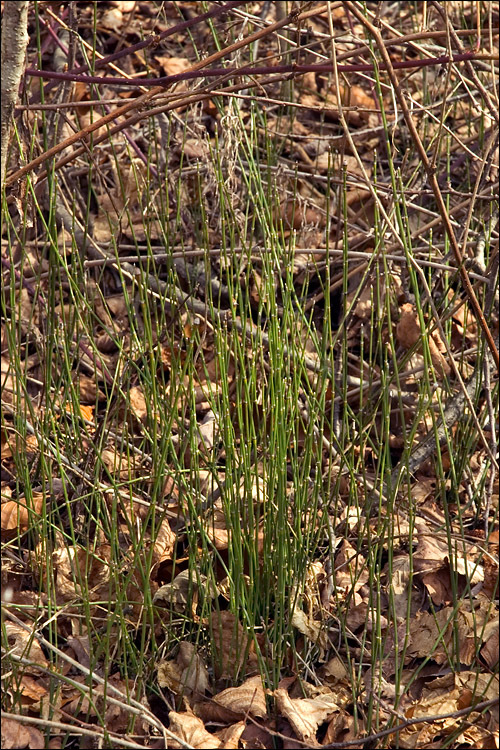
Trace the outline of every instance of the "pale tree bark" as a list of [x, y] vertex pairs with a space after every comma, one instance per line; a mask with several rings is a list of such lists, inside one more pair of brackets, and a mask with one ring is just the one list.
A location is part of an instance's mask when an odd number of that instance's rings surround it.
[[1, 49], [1, 154], [0, 172], [2, 189], [4, 184], [13, 115], [24, 65], [26, 49], [28, 41], [27, 24], [29, 2], [25, 0], [12, 0], [8, 2], [4, 2], [2, 22]]

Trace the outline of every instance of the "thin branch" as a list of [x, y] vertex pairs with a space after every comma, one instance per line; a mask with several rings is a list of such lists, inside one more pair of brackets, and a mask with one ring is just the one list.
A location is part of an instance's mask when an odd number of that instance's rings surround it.
[[[187, 71], [171, 75], [146, 79], [138, 79], [119, 77], [106, 77], [82, 75], [65, 72], [50, 71], [31, 68], [26, 69], [26, 76], [57, 80], [68, 80], [82, 83], [108, 85], [116, 87], [158, 86], [167, 87], [183, 81], [214, 77], [225, 75], [229, 77], [244, 76], [253, 76], [273, 73], [292, 73], [296, 75], [303, 74], [310, 72], [327, 74], [333, 72], [333, 61], [305, 64], [295, 63], [272, 66], [252, 65], [246, 65], [236, 68], [229, 67]], [[438, 66], [447, 64], [478, 59], [489, 60], [497, 60], [499, 56], [486, 53], [465, 52], [454, 56], [444, 55], [437, 57], [392, 62], [392, 66], [396, 69], [404, 69], [419, 68], [433, 65]], [[339, 73], [373, 72], [373, 64], [366, 63], [337, 65]], [[378, 66], [380, 70], [388, 70], [387, 65], [382, 63]], [[210, 57], [201, 61], [206, 64]], [[225, 53], [230, 54], [229, 49], [225, 49]]]
[[456, 238], [434, 169], [428, 157], [426, 149], [420, 138], [419, 134], [395, 73], [393, 64], [388, 53], [379, 30], [370, 22], [352, 0], [346, 0], [345, 4], [373, 36], [383, 59], [406, 123], [419, 154], [430, 184], [447, 234], [453, 251], [462, 281], [476, 319], [484, 334], [494, 360], [497, 370], [500, 370], [500, 362], [498, 349], [473, 288]]

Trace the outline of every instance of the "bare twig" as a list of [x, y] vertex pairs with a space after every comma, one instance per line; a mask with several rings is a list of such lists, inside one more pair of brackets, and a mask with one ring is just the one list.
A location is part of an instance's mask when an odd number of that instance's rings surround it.
[[426, 149], [421, 139], [395, 73], [393, 65], [379, 30], [369, 21], [355, 3], [350, 0], [346, 0], [346, 5], [373, 36], [384, 62], [407, 125], [419, 154], [433, 192], [438, 208], [441, 217], [453, 251], [462, 281], [476, 319], [484, 334], [498, 371], [500, 367], [499, 353], [495, 341], [482, 311], [463, 262], [463, 258], [454, 232], [435, 172], [428, 157]]

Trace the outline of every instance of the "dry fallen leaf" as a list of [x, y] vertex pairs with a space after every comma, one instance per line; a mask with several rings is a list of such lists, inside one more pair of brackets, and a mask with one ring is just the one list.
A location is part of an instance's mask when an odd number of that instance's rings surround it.
[[492, 671], [498, 671], [499, 661], [499, 618], [497, 617], [492, 621], [488, 622], [483, 634], [483, 638], [485, 642], [481, 650], [481, 656]]
[[314, 620], [312, 616], [307, 616], [305, 612], [296, 607], [293, 612], [291, 620], [292, 626], [296, 628], [304, 635], [312, 641], [319, 649], [319, 654], [318, 658], [319, 662], [324, 661], [325, 654], [331, 647], [331, 643], [327, 632], [324, 625], [321, 621]]
[[237, 619], [234, 614], [228, 611], [212, 612], [211, 622], [212, 642], [216, 675], [218, 679], [223, 678], [234, 678], [236, 674], [245, 675], [249, 673], [258, 672], [258, 661], [253, 640], [251, 634], [245, 631], [242, 625]]
[[485, 625], [498, 614], [491, 610], [488, 601], [483, 600], [478, 608], [474, 608], [473, 612], [467, 611], [468, 603], [464, 603], [457, 612], [454, 607], [446, 607], [436, 612], [419, 612], [410, 623], [410, 633], [411, 637], [406, 656], [407, 660], [413, 657], [423, 658], [431, 656], [432, 660], [438, 664], [446, 663], [450, 658], [449, 654], [455, 651], [455, 639], [458, 639], [460, 663], [468, 665], [472, 664], [476, 655], [478, 634], [484, 631]]
[[[449, 604], [453, 599], [450, 572], [450, 544], [446, 538], [441, 538], [430, 531], [426, 523], [419, 520], [415, 523], [418, 533], [418, 545], [413, 557], [415, 572], [419, 573], [435, 605]], [[464, 541], [451, 543], [455, 548], [452, 552], [452, 560], [453, 570], [468, 579], [472, 586], [484, 580], [484, 567], [475, 561], [479, 550], [473, 545]]]
[[151, 562], [153, 566], [152, 571], [152, 577], [154, 577], [154, 573], [160, 564], [166, 560], [171, 560], [174, 552], [177, 536], [172, 530], [168, 519], [164, 518], [159, 525], [155, 528], [153, 554]]
[[176, 75], [184, 72], [191, 68], [192, 64], [188, 59], [179, 57], [155, 55], [155, 59], [159, 62], [165, 72], [166, 75]]
[[4, 626], [8, 641], [9, 649], [9, 654], [25, 659], [34, 664], [27, 668], [30, 674], [39, 674], [36, 665], [47, 667], [48, 663], [43, 651], [38, 642], [29, 631], [14, 623], [10, 622], [6, 622]]
[[106, 28], [118, 33], [123, 23], [123, 14], [119, 8], [111, 8], [104, 13], [101, 18], [101, 24]]
[[237, 750], [240, 746], [240, 740], [245, 729], [246, 725], [244, 721], [240, 721], [224, 729], [217, 731], [216, 735], [222, 744], [223, 750]]
[[208, 672], [202, 659], [196, 652], [196, 647], [188, 641], [182, 641], [179, 646], [179, 651], [175, 660], [160, 662], [157, 667], [158, 675], [158, 683], [162, 688], [166, 687], [177, 695], [182, 695], [202, 697], [209, 688], [209, 681]]
[[289, 722], [299, 738], [314, 747], [319, 747], [316, 737], [317, 730], [338, 708], [333, 694], [321, 695], [311, 699], [291, 699], [286, 690], [279, 688], [272, 693], [275, 696], [278, 710]]
[[207, 584], [207, 577], [201, 574], [197, 576], [195, 571], [185, 570], [178, 574], [171, 583], [161, 586], [155, 594], [152, 602], [158, 606], [168, 607], [172, 607], [174, 611], [181, 614], [185, 612], [191, 595], [191, 614], [195, 617], [199, 596], [199, 585], [204, 587], [205, 593], [209, 592], [209, 595], [214, 596], [213, 592], [210, 594]]
[[[457, 719], [452, 715], [457, 711], [471, 706], [481, 701], [488, 700], [498, 697], [499, 684], [498, 677], [474, 672], [463, 672], [455, 674], [451, 673], [435, 679], [428, 683], [422, 693], [422, 697], [404, 712], [406, 717], [414, 719], [431, 715], [452, 714], [438, 722], [424, 722], [412, 725], [401, 732], [400, 747], [410, 748], [431, 747], [436, 746], [433, 741], [437, 736], [441, 737], [455, 730], [457, 726]], [[472, 721], [473, 712], [468, 715], [467, 725]]]
[[[406, 349], [409, 349], [418, 343], [417, 350], [422, 352], [422, 334], [417, 313], [414, 307], [410, 302], [402, 305], [400, 319], [396, 327], [396, 336], [398, 343]], [[436, 370], [436, 374], [440, 377], [447, 376], [451, 373], [451, 368], [444, 356], [447, 351], [438, 331], [434, 330], [428, 337], [428, 342], [431, 359]]]
[[29, 527], [37, 524], [43, 509], [45, 495], [41, 492], [32, 491], [32, 499], [28, 501], [26, 498], [20, 498], [16, 501], [13, 500], [2, 503], [1, 508], [1, 524], [2, 540], [12, 539], [18, 533], [24, 533]]
[[336, 585], [348, 592], [356, 592], [366, 584], [369, 580], [369, 574], [361, 553], [357, 550], [344, 538], [338, 550], [335, 560], [335, 569]]
[[392, 562], [392, 576], [389, 584], [395, 609], [395, 613], [398, 618], [406, 618], [408, 609], [409, 586], [411, 569], [409, 556], [405, 555], [401, 555], [394, 558]]
[[41, 731], [31, 725], [25, 726], [21, 722], [11, 719], [7, 716], [2, 716], [1, 723], [2, 749], [8, 750], [22, 748], [36, 749], [44, 746], [44, 736]]
[[[191, 713], [184, 712], [178, 713], [174, 711], [170, 711], [169, 716], [169, 730], [186, 743], [197, 750], [215, 750], [222, 747], [222, 741], [217, 738], [214, 734], [210, 734], [205, 728], [202, 721]], [[183, 746], [169, 738], [169, 747], [174, 748], [179, 748]]]
[[245, 681], [241, 686], [233, 688], [229, 688], [214, 696], [213, 701], [237, 714], [245, 715], [249, 714], [256, 718], [262, 718], [266, 716], [267, 710], [264, 690], [262, 684], [262, 679], [259, 674]]

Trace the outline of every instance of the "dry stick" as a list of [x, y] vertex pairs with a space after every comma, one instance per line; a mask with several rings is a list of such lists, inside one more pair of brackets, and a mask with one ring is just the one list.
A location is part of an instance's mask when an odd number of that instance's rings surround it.
[[[164, 31], [157, 34], [151, 34], [143, 41], [96, 60], [93, 64], [93, 69], [110, 65], [117, 60], [123, 57], [131, 55], [147, 47], [156, 47], [160, 40], [164, 40], [168, 37], [181, 32], [206, 20], [212, 19], [216, 16], [226, 13], [236, 7], [240, 4], [240, 0], [233, 0], [221, 6], [217, 6], [206, 12], [188, 20], [178, 23]], [[67, 72], [76, 75], [84, 73], [90, 69], [89, 64], [84, 64]], [[53, 84], [48, 84], [45, 89], [45, 93], [51, 88]], [[66, 26], [61, 20], [53, 15], [62, 26]]]
[[[143, 108], [150, 100], [165, 91], [165, 85], [193, 78], [193, 74], [214, 60], [254, 41], [270, 33], [280, 26], [286, 25], [290, 17], [254, 34], [201, 61], [184, 73], [157, 79], [142, 80], [141, 84], [163, 81], [163, 86], [156, 86], [146, 93], [76, 133], [61, 143], [45, 152], [13, 174], [4, 182], [7, 187], [45, 161], [79, 140], [87, 139], [90, 134], [114, 119], [133, 109]], [[293, 65], [262, 67], [246, 66], [233, 70], [220, 69], [207, 71], [206, 75], [219, 75], [224, 73], [225, 78], [276, 71], [284, 75], [288, 73], [293, 75], [312, 71], [323, 72], [331, 72], [331, 65]], [[448, 55], [434, 60], [413, 60], [394, 63], [395, 67], [408, 68], [447, 63], [450, 61]], [[48, 73], [44, 71], [32, 70], [30, 75], [65, 80], [79, 80], [79, 78], [66, 73]], [[83, 76], [83, 82], [108, 83], [129, 85], [127, 79], [118, 79]], [[366, 64], [344, 66], [343, 71], [358, 72], [372, 70], [373, 66]], [[465, 52], [461, 59], [481, 58], [492, 59], [489, 55], [480, 55]], [[117, 128], [120, 130], [138, 121], [132, 118], [126, 123]], [[117, 131], [113, 129], [108, 136]], [[131, 85], [140, 85], [134, 81]]]
[[[412, 43], [419, 39], [429, 39], [442, 37], [447, 39], [447, 32], [443, 30], [430, 31], [428, 30], [412, 34], [404, 35], [384, 19], [380, 19], [381, 26], [387, 29], [396, 36], [384, 41], [385, 46], [391, 46], [408, 42], [418, 52], [425, 55], [429, 54], [425, 47]], [[460, 29], [454, 34], [466, 36], [480, 35], [481, 33], [485, 35], [489, 33], [488, 29], [485, 30], [481, 29], [472, 31], [468, 29]], [[373, 11], [368, 10], [368, 13], [373, 19], [375, 15]], [[498, 34], [499, 29], [496, 27], [492, 31]], [[339, 55], [338, 60], [343, 59], [344, 55]]]
[[[158, 86], [153, 89], [93, 123], [38, 157], [10, 176], [4, 183], [7, 187], [45, 161], [79, 140], [85, 139], [93, 132], [104, 126], [109, 122], [133, 109], [141, 108], [151, 99], [164, 91], [164, 86]], [[198, 62], [189, 69], [188, 74], [201, 69], [221, 58], [268, 35], [294, 21], [301, 21], [324, 12], [329, 6], [325, 5], [299, 14], [297, 10], [290, 13], [288, 17], [266, 28], [260, 30]], [[209, 13], [192, 20], [196, 23], [212, 14]], [[101, 64], [117, 57], [113, 55], [100, 61]], [[179, 76], [169, 77], [181, 80], [183, 73]], [[230, 3], [224, 9], [229, 9]], [[465, 57], [471, 57], [466, 52]], [[173, 33], [171, 28], [168, 32]]]
[[[252, 43], [256, 36], [263, 36], [276, 28], [280, 24], [275, 24], [271, 27], [246, 38], [200, 62], [184, 73], [157, 79], [149, 79], [149, 83], [163, 80], [163, 85], [155, 88], [83, 129], [56, 146], [42, 154], [30, 163], [11, 175], [5, 182], [7, 187], [37, 166], [79, 140], [86, 140], [92, 131], [99, 129], [110, 121], [133, 109], [143, 108], [147, 102], [164, 91], [167, 83], [173, 84], [193, 77], [199, 68], [223, 53], [228, 54], [237, 48]], [[273, 68], [246, 66], [233, 70], [229, 69], [211, 69], [206, 75], [224, 75], [224, 79], [237, 76], [271, 72], [275, 70], [283, 75], [289, 74], [294, 75], [312, 71], [331, 72], [331, 65], [297, 65], [293, 64]], [[398, 63], [394, 63], [394, 67], [408, 68], [434, 64], [444, 64], [450, 62], [448, 56], [431, 60], [414, 60]], [[114, 128], [94, 143], [100, 142], [116, 132], [139, 121], [141, 117], [136, 116]], [[32, 70], [31, 75], [66, 80], [69, 76], [74, 80], [79, 79], [65, 73], [50, 73]], [[85, 76], [83, 81], [88, 82], [129, 84], [126, 79], [108, 79]], [[372, 70], [373, 66], [366, 64], [344, 66], [343, 70], [352, 72]], [[65, 160], [54, 165], [56, 169], [85, 151], [81, 149]], [[464, 53], [461, 59], [479, 58], [473, 53]], [[193, 97], [193, 101], [199, 101]]]
[[[385, 734], [393, 733], [399, 729], [401, 729], [401, 725], [388, 731], [375, 736], [378, 737], [382, 736]], [[476, 709], [489, 706], [494, 704], [494, 701], [488, 701], [475, 707]], [[330, 745], [330, 747], [346, 747], [354, 743], [337, 743], [333, 745]], [[466, 709], [460, 712], [456, 712], [456, 716], [462, 715], [466, 714], [468, 710]], [[423, 717], [417, 721], [421, 722], [422, 719], [433, 720], [434, 721], [434, 717]], [[409, 721], [404, 723], [404, 727], [410, 725], [415, 722]], [[203, 311], [205, 311], [205, 307], [202, 303], [197, 303], [196, 307], [201, 304]], [[436, 720], [444, 717], [439, 716], [435, 718]]]
[[410, 726], [421, 723], [426, 724], [435, 723], [448, 718], [458, 718], [462, 716], [466, 716], [472, 712], [479, 712], [491, 708], [500, 702], [500, 698], [493, 698], [453, 712], [449, 712], [445, 714], [439, 714], [407, 719], [391, 728], [387, 729], [375, 734], [353, 740], [337, 743], [331, 743], [323, 745], [321, 749], [340, 750], [345, 748], [362, 747], [366, 745], [371, 746], [373, 742], [386, 736], [397, 733]]
[[11, 175], [5, 181], [6, 187], [11, 185], [41, 164], [53, 157], [66, 148], [81, 140], [88, 140], [90, 134], [130, 111], [130, 110], [144, 107], [151, 98], [164, 90], [163, 87], [157, 87], [139, 97], [97, 120], [45, 152]]
[[[210, 89], [199, 92], [195, 92], [185, 95], [175, 95], [174, 100], [159, 107], [142, 112], [136, 113], [123, 122], [118, 124], [111, 128], [105, 133], [93, 139], [93, 147], [105, 141], [118, 132], [132, 126], [141, 120], [163, 113], [183, 107], [201, 101], [207, 100], [216, 96], [227, 96], [241, 89], [271, 83], [282, 80], [282, 76], [274, 76], [259, 83], [255, 82], [238, 83], [233, 86], [217, 90]], [[88, 147], [85, 145], [73, 151], [69, 154], [56, 162], [52, 169], [57, 170], [68, 163], [72, 162], [80, 156], [88, 151]], [[48, 173], [45, 172], [38, 176], [37, 181], [40, 181], [46, 178]]]
[[351, 0], [346, 0], [346, 5], [373, 36], [384, 62], [404, 117], [423, 164], [429, 181], [447, 234], [456, 260], [461, 278], [475, 316], [484, 334], [494, 360], [497, 370], [500, 370], [500, 362], [498, 350], [471, 283], [466, 269], [463, 263], [463, 258], [444, 202], [436, 175], [436, 170], [432, 166], [429, 160], [424, 146], [421, 140], [397, 78], [390, 58], [379, 30], [369, 21]]
[[56, 104], [49, 104], [33, 103], [16, 105], [15, 110], [17, 112], [30, 111], [48, 111], [60, 109], [64, 109], [84, 107], [102, 107], [105, 105], [118, 104], [122, 104], [123, 100], [124, 99], [117, 98], [113, 99], [99, 99], [89, 100], [60, 102]]
[[[442, 38], [446, 38], [446, 31], [440, 30], [425, 30], [418, 32], [404, 35], [398, 30], [392, 26], [383, 19], [380, 19], [381, 25], [395, 35], [384, 42], [388, 46], [399, 46], [408, 42], [415, 51], [425, 56], [432, 55], [426, 48], [414, 43], [419, 40], [429, 40]], [[486, 29], [475, 29], [473, 32], [469, 29], [459, 29], [454, 32], [459, 36], [485, 36], [490, 34], [490, 28]], [[361, 47], [345, 51], [336, 57], [339, 62], [352, 57], [363, 55], [368, 49]], [[258, 18], [236, 7], [235, 12], [236, 17], [248, 19], [251, 23], [256, 23]], [[338, 8], [342, 6], [342, 2], [336, 2], [331, 4], [328, 10]], [[313, 11], [314, 15], [318, 15], [325, 10], [325, 6]], [[304, 12], [301, 16], [301, 20], [305, 20], [313, 12]], [[492, 27], [491, 34], [499, 34], [500, 27]], [[344, 34], [341, 41], [353, 41], [352, 37], [348, 39], [349, 34]], [[318, 38], [330, 38], [329, 35], [318, 33]], [[369, 16], [375, 17], [373, 11], [368, 10]], [[361, 44], [360, 40], [356, 40], [358, 44]], [[292, 31], [298, 30], [292, 27]]]
[[[128, 748], [132, 750], [146, 750], [146, 746], [131, 741], [125, 740], [111, 730], [107, 730], [105, 735], [105, 730], [96, 728], [91, 730], [81, 726], [81, 722], [77, 718], [78, 725], [65, 723], [41, 718], [11, 713], [2, 711], [1, 716], [2, 721], [16, 721], [23, 725], [28, 724], [49, 729], [60, 730], [69, 734], [84, 736], [94, 739], [105, 740], [107, 736], [113, 742], [113, 746]], [[22, 659], [18, 659], [18, 662], [33, 667], [33, 663], [28, 660]], [[186, 748], [193, 748], [189, 745], [182, 745]], [[53, 673], [49, 673], [49, 677], [53, 678]]]
[[[491, 447], [492, 453], [496, 454], [498, 445], [497, 441], [494, 411], [491, 397], [492, 393], [490, 378], [490, 363], [488, 358], [484, 359], [484, 380], [486, 399], [486, 406], [488, 413], [490, 423], [491, 441]], [[497, 471], [498, 467], [492, 462], [489, 479], [485, 491], [485, 500], [483, 514], [483, 519], [485, 535], [485, 539], [488, 540], [489, 532], [489, 524], [491, 505]]]
[[[479, 79], [473, 66], [470, 61], [466, 61], [466, 66], [472, 79], [478, 90], [479, 90], [488, 106], [491, 115], [498, 125], [499, 121], [498, 104], [496, 105], [492, 102], [489, 94]], [[443, 19], [454, 43], [460, 53], [463, 53], [464, 49], [460, 39], [459, 38], [450, 22], [446, 13], [441, 5], [433, 0], [432, 4], [436, 9]]]
[[495, 143], [498, 139], [498, 128], [492, 129], [490, 137], [485, 147], [483, 157], [480, 163], [472, 195], [471, 194], [470, 204], [463, 233], [463, 241], [461, 254], [464, 259], [466, 256], [466, 252], [470, 225], [472, 220], [474, 205], [478, 194], [482, 179], [484, 170], [490, 153], [492, 150]]
[[[437, 118], [425, 105], [417, 101], [411, 96], [411, 103], [423, 113], [427, 114], [429, 118], [439, 124], [439, 129], [444, 131], [456, 142], [452, 145], [454, 150], [463, 149], [465, 155], [466, 152], [473, 160], [479, 160], [478, 155], [471, 151], [457, 133], [453, 132], [452, 128], [447, 126], [444, 122], [442, 113], [441, 119]], [[446, 103], [444, 97], [439, 104], [442, 105], [444, 113], [444, 107]], [[438, 142], [435, 153], [436, 159], [439, 155], [438, 150], [439, 146]]]
[[[480, 712], [495, 706], [500, 702], [500, 698], [493, 698], [456, 711], [443, 714], [430, 715], [406, 719], [390, 728], [381, 731], [377, 733], [342, 742], [325, 744], [320, 746], [322, 750], [343, 750], [349, 748], [368, 748], [374, 746], [375, 741], [384, 737], [400, 732], [407, 727], [422, 723], [423, 724], [430, 724], [439, 722], [449, 718], [459, 718], [467, 715], [472, 712]], [[270, 736], [280, 738], [289, 741], [290, 737], [272, 729], [268, 726], [264, 727], [255, 719], [250, 714], [248, 718], [254, 725], [266, 731]], [[306, 748], [310, 748], [311, 744], [296, 737], [292, 741], [299, 746]]]
[[[216, 92], [192, 95], [185, 97], [185, 98], [144, 114], [136, 114], [124, 123], [113, 128], [111, 133], [107, 133], [100, 137], [96, 142], [106, 139], [116, 131], [135, 123], [143, 117], [151, 116], [157, 112], [175, 108], [194, 101], [198, 101], [211, 95]], [[184, 293], [180, 289], [176, 288], [174, 290], [175, 302], [168, 300], [162, 300], [170, 305], [175, 304], [185, 304], [191, 311], [204, 317], [210, 313], [205, 304], [191, 298], [186, 301]], [[242, 325], [241, 321], [229, 319], [229, 311], [225, 311], [214, 309], [212, 314], [222, 322], [227, 322], [240, 332], [252, 337], [254, 334], [254, 327], [247, 325], [246, 327]], [[412, 458], [413, 471], [416, 466], [421, 464], [432, 451], [433, 443], [425, 438], [412, 453], [413, 459]], [[167, 291], [167, 285], [157, 280], [152, 276], [148, 276], [148, 282], [150, 286], [149, 291], [154, 294], [161, 295]], [[317, 372], [326, 366], [327, 374], [331, 375], [328, 365], [318, 363], [305, 357], [304, 364], [307, 369]], [[118, 268], [118, 264], [106, 253], [93, 242], [95, 249], [91, 250], [90, 255], [95, 258], [105, 258]], [[133, 280], [137, 281], [138, 269], [128, 264], [120, 264], [120, 267], [127, 277]], [[59, 161], [56, 168], [75, 158], [77, 154], [73, 153], [72, 155]], [[229, 93], [232, 91], [244, 85], [241, 84], [216, 93], [223, 94]], [[475, 385], [476, 380], [473, 376], [467, 385], [471, 385], [473, 380]], [[263, 31], [269, 31], [276, 28], [276, 24]], [[450, 424], [446, 418], [448, 413], [445, 409], [445, 423]], [[216, 54], [228, 53], [228, 48]], [[251, 37], [246, 37], [246, 43], [250, 43]], [[163, 91], [163, 87], [158, 87], [159, 92]], [[259, 37], [263, 35], [261, 32], [257, 32]], [[266, 345], [266, 336], [262, 342]], [[82, 148], [79, 153], [82, 153], [86, 150]], [[145, 97], [140, 97], [141, 101]], [[451, 407], [450, 412], [454, 411]]]
[[[142, 109], [150, 100], [160, 94], [165, 92], [165, 86], [156, 86], [149, 91], [87, 126], [64, 141], [45, 152], [22, 168], [11, 175], [5, 181], [6, 187], [10, 185], [47, 160], [55, 156], [61, 151], [82, 139], [86, 140], [91, 133], [106, 125], [110, 122], [132, 110]], [[199, 70], [245, 46], [246, 46], [286, 25], [291, 21], [301, 17], [296, 10], [286, 18], [262, 30], [256, 32], [238, 41], [202, 60], [192, 66], [187, 73]], [[136, 115], [137, 119], [131, 118], [123, 127], [133, 124], [142, 118]], [[115, 132], [113, 128], [109, 135]]]
[[[96, 139], [95, 143], [104, 140], [117, 131], [136, 122], [143, 117], [149, 117], [160, 111], [167, 111], [211, 96], [215, 94], [227, 94], [244, 85], [240, 84], [215, 92], [211, 91], [204, 94], [190, 95], [185, 98], [150, 111], [145, 114], [136, 114], [124, 123], [116, 126], [111, 131]], [[192, 312], [205, 316], [207, 312], [206, 305], [196, 300], [190, 298], [187, 305]], [[118, 267], [114, 259], [96, 246], [97, 253], [91, 250], [91, 257], [98, 259], [105, 259], [113, 266]], [[158, 284], [154, 278], [149, 278], [151, 292], [163, 294], [166, 290], [166, 286]], [[129, 278], [133, 280], [137, 273], [137, 268], [123, 263], [119, 265]], [[305, 364], [308, 370], [318, 371], [322, 367], [317, 363], [306, 359]], [[185, 296], [180, 289], [175, 289], [176, 303], [183, 305]], [[226, 322], [229, 314], [225, 311], [214, 310], [215, 316]], [[58, 167], [76, 158], [77, 153], [72, 154], [59, 162], [55, 165]], [[244, 328], [238, 320], [230, 323], [240, 332], [244, 332]], [[247, 335], [253, 336], [253, 331], [248, 325], [245, 331]], [[81, 252], [84, 248], [82, 242], [78, 242]], [[83, 153], [85, 149], [83, 148], [79, 151]], [[71, 231], [71, 227], [67, 228]]]
[[[165, 736], [170, 737], [181, 743], [183, 747], [191, 747], [165, 727], [161, 721], [154, 715], [150, 709], [130, 696], [124, 694], [110, 682], [91, 670], [62, 651], [45, 638], [42, 634], [22, 621], [4, 605], [3, 610], [4, 615], [38, 641], [40, 645], [46, 648], [72, 667], [101, 685], [105, 686], [108, 694], [107, 699], [114, 704], [126, 709], [137, 716], [141, 717]], [[37, 669], [57, 678], [57, 673], [36, 663]], [[26, 662], [33, 666], [33, 661], [18, 657], [14, 654], [10, 654], [10, 658], [15, 659], [21, 663]], [[72, 679], [64, 675], [60, 679], [67, 681]], [[84, 687], [78, 684], [79, 689]]]
[[[440, 337], [445, 346], [451, 367], [459, 383], [461, 389], [458, 394], [448, 401], [444, 411], [444, 417], [437, 429], [437, 436], [440, 444], [445, 442], [447, 432], [463, 412], [464, 407], [467, 403], [484, 447], [492, 462], [493, 466], [498, 467], [497, 460], [486, 439], [474, 409], [472, 398], [479, 380], [481, 370], [480, 366], [465, 384], [455, 361], [436, 308], [424, 273], [415, 260], [410, 257], [411, 262], [422, 283], [428, 297], [435, 321], [435, 325], [439, 331]], [[410, 457], [408, 467], [411, 473], [427, 456], [420, 461], [418, 457], [421, 445], [420, 443]], [[428, 437], [421, 441], [423, 446], [426, 440], [431, 441], [436, 437], [435, 433], [431, 433]], [[491, 353], [487, 350], [486, 358], [489, 362], [492, 358]], [[494, 283], [494, 279], [489, 279], [490, 284]], [[412, 467], [412, 462], [418, 462]], [[431, 336], [433, 329], [428, 332]], [[396, 468], [399, 473], [399, 464]]]
[[[404, 469], [408, 467], [411, 474], [436, 450], [436, 438], [439, 443], [444, 442], [450, 426], [456, 422], [463, 410], [466, 400], [471, 405], [470, 399], [476, 389], [480, 371], [479, 369], [466, 383], [462, 382], [462, 389], [445, 407], [442, 420], [437, 424], [437, 433], [434, 432], [422, 439], [411, 452], [406, 463], [401, 460], [391, 474], [391, 484], [393, 488], [399, 481]], [[170, 306], [183, 305], [194, 313], [203, 317], [209, 317], [231, 327], [252, 339], [256, 334], [257, 328], [254, 324], [243, 325], [242, 321], [232, 317], [230, 310], [209, 309], [206, 304], [186, 295], [182, 290], [158, 279], [149, 274], [145, 277], [148, 293], [160, 299], [162, 303]], [[125, 262], [119, 263], [101, 248], [89, 237], [85, 235], [82, 229], [76, 228], [69, 215], [60, 217], [68, 223], [67, 229], [74, 232], [75, 240], [81, 251], [85, 237], [90, 244], [86, 250], [92, 258], [106, 258], [114, 268], [131, 280], [137, 282], [141, 272], [134, 266]], [[332, 379], [331, 369], [327, 363], [319, 363], [305, 355], [303, 362], [305, 368], [314, 373], [323, 370]], [[269, 344], [268, 336], [261, 331], [260, 336], [263, 345], [268, 348]], [[284, 355], [288, 356], [288, 347], [284, 346]], [[164, 296], [169, 293], [174, 294], [174, 299]], [[428, 518], [431, 522], [435, 523], [435, 519]], [[373, 492], [378, 494], [374, 487]]]
[[[296, 74], [303, 73], [332, 73], [332, 61], [328, 61], [320, 63], [296, 63], [277, 65], [263, 65], [247, 64], [234, 68], [227, 67], [198, 70], [191, 69], [185, 72], [159, 77], [140, 79], [121, 76], [115, 77], [80, 75], [64, 72], [51, 71], [29, 68], [25, 70], [27, 76], [56, 80], [79, 82], [87, 84], [107, 84], [113, 86], [143, 88], [147, 86], [160, 85], [166, 88], [182, 81], [219, 76], [223, 74], [232, 77], [245, 75], [249, 76], [274, 72], [285, 74], [290, 73]], [[451, 61], [455, 62], [477, 60], [498, 60], [497, 54], [466, 52], [455, 56], [449, 54], [430, 58], [399, 61], [393, 63], [394, 68], [401, 69], [422, 68], [428, 66], [445, 65]], [[373, 63], [355, 63], [347, 65], [338, 66], [338, 71], [344, 73], [369, 72], [373, 70]], [[385, 66], [382, 62], [378, 68], [385, 71]]]
[[[442, 418], [437, 426], [436, 431], [425, 437], [411, 451], [405, 463], [402, 458], [391, 473], [391, 487], [397, 485], [407, 465], [412, 473], [436, 450], [436, 439], [440, 444], [445, 441], [448, 430], [457, 420], [466, 401], [474, 415], [474, 409], [471, 401], [471, 397], [476, 388], [479, 376], [478, 369], [465, 385], [448, 350], [454, 371], [460, 383], [462, 391], [451, 399], [444, 410]], [[374, 188], [369, 181], [361, 161], [358, 159], [368, 187], [372, 195], [379, 205], [382, 214], [402, 247], [402, 242], [392, 225], [386, 212], [379, 200]], [[341, 103], [339, 106], [340, 118], [354, 154], [358, 157], [357, 152], [343, 115]], [[376, 488], [371, 486], [373, 497], [382, 497]], [[384, 482], [382, 496], [387, 495], [387, 486]], [[435, 310], [436, 325], [440, 324]], [[335, 48], [333, 45], [333, 53], [334, 61], [336, 56]], [[422, 274], [421, 270], [417, 267], [417, 271]], [[335, 67], [334, 74], [338, 75]], [[490, 455], [495, 463], [496, 459]], [[432, 519], [433, 524], [436, 519]]]
[[[209, 309], [207, 304], [189, 296], [179, 288], [158, 279], [151, 273], [144, 276], [147, 286], [147, 292], [169, 307], [182, 306], [188, 308], [191, 312], [204, 318], [211, 318], [231, 327], [251, 338], [255, 336], [258, 329], [256, 325], [248, 323], [244, 325], [241, 320], [233, 318], [230, 310], [223, 310], [213, 307]], [[95, 242], [72, 218], [66, 210], [59, 206], [56, 210], [59, 219], [67, 231], [73, 234], [75, 242], [81, 254], [84, 250], [93, 259], [106, 259], [110, 266], [125, 276], [133, 282], [137, 283], [142, 275], [139, 269], [126, 262], [118, 262]], [[324, 363], [319, 363], [304, 354], [304, 367], [313, 372], [318, 372], [324, 369], [328, 375], [332, 377], [330, 367]], [[259, 332], [260, 339], [265, 347], [269, 348], [269, 339], [265, 333]], [[283, 346], [284, 356], [289, 356], [289, 347]], [[166, 296], [173, 293], [173, 299]]]

